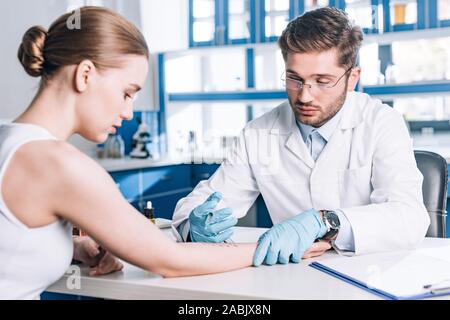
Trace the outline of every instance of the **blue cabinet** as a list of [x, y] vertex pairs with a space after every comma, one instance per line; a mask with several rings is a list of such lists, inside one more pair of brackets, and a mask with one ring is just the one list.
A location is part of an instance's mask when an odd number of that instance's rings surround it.
[[66, 301], [73, 300], [102, 300], [102, 299], [90, 297], [74, 295], [48, 292], [44, 292], [40, 295], [41, 300], [62, 300]]
[[214, 173], [218, 168], [221, 165], [217, 164], [199, 164], [197, 165], [193, 165], [192, 168], [192, 186], [195, 187], [200, 181], [209, 179]]
[[169, 192], [173, 192], [174, 190], [190, 188], [192, 184], [191, 181], [191, 170], [190, 165], [176, 165], [172, 166], [169, 166], [158, 168], [143, 169], [141, 173], [142, 175], [142, 184], [143, 188], [141, 193], [144, 197], [153, 195], [158, 193]]
[[271, 218], [263, 198], [261, 195], [257, 198], [256, 202], [257, 216], [257, 227], [264, 228], [271, 228], [273, 225]]
[[123, 195], [137, 211], [142, 213], [147, 201], [152, 201], [155, 211], [156, 217], [171, 219], [173, 211], [178, 200], [188, 194], [192, 189], [192, 184], [191, 179], [192, 177], [190, 165], [174, 165], [161, 167], [148, 168], [115, 172], [110, 173]]
[[139, 199], [140, 195], [139, 185], [140, 175], [140, 170], [129, 170], [127, 171], [114, 172], [110, 174], [121, 192], [125, 198], [131, 202], [135, 201], [135, 200]]
[[131, 201], [131, 202], [129, 201], [132, 206], [138, 211], [142, 213], [143, 213], [144, 207], [144, 203], [142, 199], [138, 199], [140, 200]]
[[172, 219], [173, 213], [175, 209], [177, 202], [181, 199], [185, 197], [191, 192], [192, 188], [182, 190], [178, 191], [165, 195], [158, 194], [143, 198], [144, 206], [147, 201], [151, 201], [153, 206], [155, 209], [155, 217], [158, 218]]

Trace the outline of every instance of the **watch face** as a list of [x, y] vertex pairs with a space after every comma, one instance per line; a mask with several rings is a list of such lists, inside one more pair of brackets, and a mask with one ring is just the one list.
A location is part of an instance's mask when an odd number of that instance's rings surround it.
[[325, 211], [324, 216], [327, 220], [332, 228], [334, 229], [338, 229], [340, 226], [340, 222], [338, 217], [336, 213], [332, 211]]

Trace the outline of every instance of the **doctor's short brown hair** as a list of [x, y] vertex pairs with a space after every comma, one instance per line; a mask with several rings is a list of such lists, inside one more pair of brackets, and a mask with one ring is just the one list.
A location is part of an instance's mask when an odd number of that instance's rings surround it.
[[360, 27], [352, 24], [345, 12], [336, 8], [326, 7], [307, 12], [293, 20], [288, 24], [278, 41], [285, 62], [289, 53], [298, 53], [321, 52], [333, 49], [337, 49], [339, 55], [338, 64], [346, 69], [355, 66], [357, 62], [358, 53], [363, 39], [363, 34]]

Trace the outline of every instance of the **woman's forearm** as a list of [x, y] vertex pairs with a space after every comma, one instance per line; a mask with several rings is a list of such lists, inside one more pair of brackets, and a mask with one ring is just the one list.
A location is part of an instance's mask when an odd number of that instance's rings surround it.
[[196, 275], [224, 272], [234, 270], [251, 266], [254, 253], [256, 247], [256, 243], [236, 244], [220, 243], [216, 244], [208, 243], [177, 243], [177, 253], [169, 265], [160, 272], [164, 277], [172, 277]]

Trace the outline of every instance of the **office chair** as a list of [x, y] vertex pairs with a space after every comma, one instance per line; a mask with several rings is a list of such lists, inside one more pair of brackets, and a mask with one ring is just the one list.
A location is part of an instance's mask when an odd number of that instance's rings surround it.
[[426, 236], [431, 237], [446, 238], [446, 214], [447, 194], [448, 168], [446, 160], [440, 155], [432, 152], [415, 150], [414, 154], [418, 168], [424, 177], [422, 189], [424, 204], [430, 216], [430, 226]]

